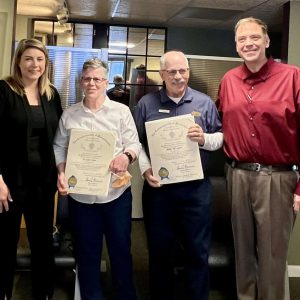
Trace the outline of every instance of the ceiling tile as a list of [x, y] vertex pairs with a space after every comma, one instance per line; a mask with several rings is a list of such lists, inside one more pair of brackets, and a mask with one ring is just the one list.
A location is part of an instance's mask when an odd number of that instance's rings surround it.
[[[232, 29], [233, 24], [240, 18], [250, 16], [261, 18], [268, 23], [269, 27], [281, 30], [282, 18], [282, 5], [288, 0], [253, 0], [249, 1], [241, 0], [155, 0], [151, 1], [147, 0], [67, 0], [70, 15], [68, 19], [81, 20], [91, 22], [100, 22], [113, 24], [132, 25], [173, 26], [208, 28], [212, 28]], [[55, 17], [57, 11], [63, 0], [17, 0], [17, 13], [21, 15], [48, 17]], [[226, 23], [221, 21], [226, 19]]]

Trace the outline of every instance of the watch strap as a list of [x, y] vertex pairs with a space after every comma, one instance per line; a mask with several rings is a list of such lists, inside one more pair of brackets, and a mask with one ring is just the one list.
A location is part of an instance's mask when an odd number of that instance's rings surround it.
[[129, 161], [129, 165], [130, 164], [133, 162], [133, 158], [131, 154], [132, 153], [125, 151], [127, 152], [122, 153], [126, 155]]

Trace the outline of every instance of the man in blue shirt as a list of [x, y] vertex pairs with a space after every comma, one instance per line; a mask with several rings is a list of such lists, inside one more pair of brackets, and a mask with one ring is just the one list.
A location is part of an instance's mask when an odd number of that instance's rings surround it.
[[159, 91], [145, 95], [138, 103], [134, 112], [140, 140], [145, 150], [140, 154], [139, 162], [141, 171], [145, 179], [143, 190], [143, 208], [148, 241], [149, 255], [150, 291], [152, 300], [158, 300], [175, 299], [174, 288], [174, 267], [172, 263], [172, 254], [178, 241], [183, 247], [185, 263], [184, 267], [185, 281], [185, 295], [188, 300], [203, 300], [208, 299], [209, 284], [208, 279], [208, 255], [210, 243], [211, 227], [211, 185], [207, 176], [203, 179], [163, 185], [153, 176], [145, 128], [145, 122], [187, 114], [192, 114], [195, 118], [195, 124], [188, 129], [187, 136], [193, 141], [199, 145], [204, 175], [208, 165], [209, 151], [215, 150], [221, 147], [223, 142], [223, 135], [221, 131], [221, 121], [214, 103], [209, 96], [188, 87], [189, 73], [189, 67], [188, 60], [182, 52], [176, 51], [171, 51], [164, 54], [160, 60], [160, 75], [166, 86]]

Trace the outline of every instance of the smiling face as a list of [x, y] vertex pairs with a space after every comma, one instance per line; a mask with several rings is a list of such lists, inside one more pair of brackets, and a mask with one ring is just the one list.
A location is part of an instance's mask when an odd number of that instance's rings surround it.
[[163, 57], [163, 63], [161, 66], [160, 75], [166, 86], [166, 91], [168, 96], [175, 97], [179, 97], [183, 96], [187, 86], [189, 78], [189, 69], [188, 62], [186, 58], [183, 53], [174, 51], [166, 53]]
[[108, 84], [108, 80], [106, 78], [106, 74], [105, 69], [101, 67], [95, 68], [89, 67], [82, 73], [81, 84], [82, 89], [85, 95], [86, 99], [102, 99], [105, 97], [106, 93], [106, 89]]
[[21, 56], [19, 64], [20, 71], [22, 80], [24, 83], [27, 82], [38, 81], [38, 80], [43, 74], [45, 72], [46, 62], [45, 54], [40, 50], [36, 48], [32, 47], [25, 50]]
[[267, 59], [266, 54], [266, 48], [268, 48], [270, 43], [268, 35], [264, 33], [261, 26], [254, 22], [250, 21], [246, 22], [240, 24], [236, 31], [236, 50], [239, 55], [245, 62], [247, 66], [256, 66], [261, 67], [265, 63]]

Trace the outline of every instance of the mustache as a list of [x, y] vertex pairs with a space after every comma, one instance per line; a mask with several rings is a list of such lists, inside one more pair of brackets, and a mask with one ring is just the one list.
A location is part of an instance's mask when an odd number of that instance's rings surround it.
[[183, 79], [175, 79], [171, 82], [174, 84], [183, 84], [187, 82]]

